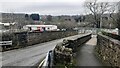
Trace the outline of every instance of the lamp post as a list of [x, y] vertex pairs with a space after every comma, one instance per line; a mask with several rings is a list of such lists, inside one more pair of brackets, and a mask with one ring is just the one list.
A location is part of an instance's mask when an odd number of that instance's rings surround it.
[[100, 30], [102, 27], [102, 22], [103, 24], [102, 20], [103, 22], [102, 16], [101, 14], [100, 21]]

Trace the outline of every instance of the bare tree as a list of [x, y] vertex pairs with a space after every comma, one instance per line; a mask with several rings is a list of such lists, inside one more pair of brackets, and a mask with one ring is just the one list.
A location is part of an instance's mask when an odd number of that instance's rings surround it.
[[[110, 17], [113, 21], [113, 22], [115, 25], [119, 30], [118, 31], [119, 36], [120, 34], [120, 2], [116, 2], [116, 4], [112, 7], [115, 7], [111, 9], [113, 10], [109, 11]], [[115, 6], [116, 7], [118, 8], [117, 13], [114, 13], [116, 10]]]
[[120, 36], [120, 12], [119, 10], [117, 20], [116, 24], [118, 29], [119, 29], [118, 32]]
[[113, 11], [113, 7], [114, 3], [106, 2], [98, 2], [98, 0], [93, 0], [91, 1], [87, 1], [85, 2], [85, 6], [94, 17], [94, 23], [98, 29], [99, 28], [102, 26], [102, 15], [111, 11], [112, 9]]
[[117, 27], [119, 29], [118, 32], [119, 36], [120, 34], [120, 2], [118, 2], [118, 11], [117, 16], [116, 23], [115, 23]]

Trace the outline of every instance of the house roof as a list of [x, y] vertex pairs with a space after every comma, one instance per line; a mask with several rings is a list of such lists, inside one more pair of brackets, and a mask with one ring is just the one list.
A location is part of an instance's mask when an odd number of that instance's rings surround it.
[[57, 26], [55, 25], [27, 25], [25, 26], [32, 27], [32, 26], [39, 27], [48, 27]]

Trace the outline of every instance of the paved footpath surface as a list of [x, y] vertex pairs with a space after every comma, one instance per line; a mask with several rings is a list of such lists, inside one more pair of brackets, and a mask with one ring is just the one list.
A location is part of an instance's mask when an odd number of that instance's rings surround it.
[[62, 42], [63, 39], [72, 39], [80, 37], [84, 35], [85, 34], [81, 34], [79, 35], [72, 36], [65, 38], [59, 39], [43, 43], [34, 45], [35, 46], [31, 46], [19, 49], [8, 51], [2, 53], [2, 59], [0, 59], [1, 62], [2, 60], [2, 65], [5, 66], [33, 66], [39, 62], [39, 61], [43, 59], [43, 57], [45, 57], [48, 51], [53, 49], [56, 45], [58, 43]]
[[93, 52], [94, 52], [94, 48], [96, 44], [97, 41], [96, 36], [93, 36], [89, 41], [80, 48], [76, 55], [77, 62], [77, 66], [102, 66], [102, 63], [100, 63], [96, 56], [95, 56]]

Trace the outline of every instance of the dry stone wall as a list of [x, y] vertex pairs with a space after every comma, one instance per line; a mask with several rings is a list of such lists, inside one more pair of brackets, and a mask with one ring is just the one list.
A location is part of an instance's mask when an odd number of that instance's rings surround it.
[[76, 31], [53, 31], [51, 32], [18, 32], [14, 33], [8, 37], [5, 37], [4, 41], [5, 40], [10, 37], [10, 40], [12, 40], [12, 45], [7, 47], [7, 48], [3, 46], [2, 50], [5, 51], [3, 50], [7, 50], [11, 49], [24, 47], [36, 44], [49, 41], [62, 38], [75, 35], [79, 33]]
[[97, 45], [95, 51], [96, 49], [96, 53], [101, 60], [107, 65], [115, 67], [115, 66], [120, 67], [120, 41], [119, 41], [108, 36], [102, 35], [103, 34], [98, 34], [97, 39]]
[[91, 39], [91, 34], [86, 34], [82, 36], [74, 39], [64, 39], [63, 42], [57, 44], [53, 51], [54, 51], [54, 56], [53, 54], [54, 58], [53, 61], [53, 65], [58, 66], [61, 64], [67, 66], [69, 68], [68, 66], [74, 66], [74, 63], [73, 54], [76, 53], [78, 48], [80, 48], [80, 46], [81, 46], [85, 43], [90, 39]]

